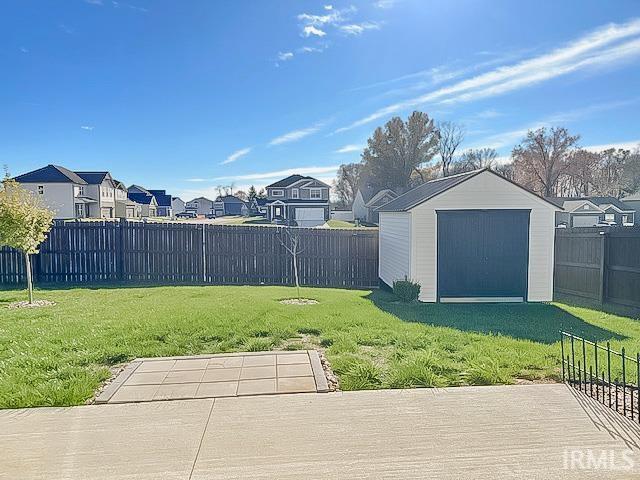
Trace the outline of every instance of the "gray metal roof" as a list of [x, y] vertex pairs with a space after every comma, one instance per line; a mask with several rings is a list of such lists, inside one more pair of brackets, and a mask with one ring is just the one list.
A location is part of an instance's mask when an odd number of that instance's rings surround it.
[[379, 212], [397, 212], [409, 210], [417, 205], [426, 201], [462, 182], [488, 169], [481, 169], [456, 175], [436, 179], [427, 182], [399, 196], [393, 200], [377, 209]]

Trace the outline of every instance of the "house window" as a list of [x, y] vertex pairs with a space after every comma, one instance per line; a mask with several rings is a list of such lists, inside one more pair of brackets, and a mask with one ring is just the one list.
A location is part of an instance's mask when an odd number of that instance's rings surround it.
[[76, 214], [76, 218], [84, 218], [85, 215], [84, 214], [85, 210], [84, 205], [80, 203], [75, 205]]
[[84, 186], [78, 186], [78, 194], [79, 196], [83, 196], [84, 194]]
[[44, 187], [43, 185], [39, 185], [37, 188], [38, 190], [38, 194], [42, 195], [43, 193], [44, 195]]
[[322, 190], [318, 188], [319, 189], [310, 189], [310, 199], [321, 199], [322, 197]]
[[272, 196], [275, 197], [283, 197], [284, 195], [284, 190], [280, 189], [275, 189], [271, 191]]
[[627, 214], [623, 215], [622, 216], [622, 222], [623, 224], [630, 223], [629, 220], [629, 215], [625, 215]]
[[605, 221], [606, 221], [610, 222], [615, 221], [615, 214], [607, 213], [605, 215]]
[[291, 197], [293, 199], [298, 199], [299, 197], [299, 189], [295, 188], [293, 190], [292, 188]]

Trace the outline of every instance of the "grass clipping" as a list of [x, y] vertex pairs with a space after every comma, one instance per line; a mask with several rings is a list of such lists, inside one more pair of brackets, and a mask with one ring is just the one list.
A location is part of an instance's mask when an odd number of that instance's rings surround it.
[[289, 305], [314, 305], [319, 303], [317, 300], [304, 298], [293, 298], [291, 299], [284, 299], [279, 301], [279, 303]]

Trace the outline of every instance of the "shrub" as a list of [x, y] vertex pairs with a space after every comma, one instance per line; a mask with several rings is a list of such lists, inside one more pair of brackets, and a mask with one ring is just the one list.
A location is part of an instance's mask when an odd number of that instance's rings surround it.
[[420, 291], [420, 285], [416, 282], [414, 282], [405, 278], [405, 280], [398, 280], [393, 283], [393, 293], [403, 301], [408, 302], [417, 301]]

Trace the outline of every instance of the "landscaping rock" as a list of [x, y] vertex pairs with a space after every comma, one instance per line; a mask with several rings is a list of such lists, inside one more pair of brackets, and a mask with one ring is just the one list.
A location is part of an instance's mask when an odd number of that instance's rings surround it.
[[312, 299], [307, 299], [303, 298], [299, 299], [295, 298], [297, 299], [288, 299], [280, 300], [280, 303], [290, 305], [312, 305], [320, 303], [316, 300]]

